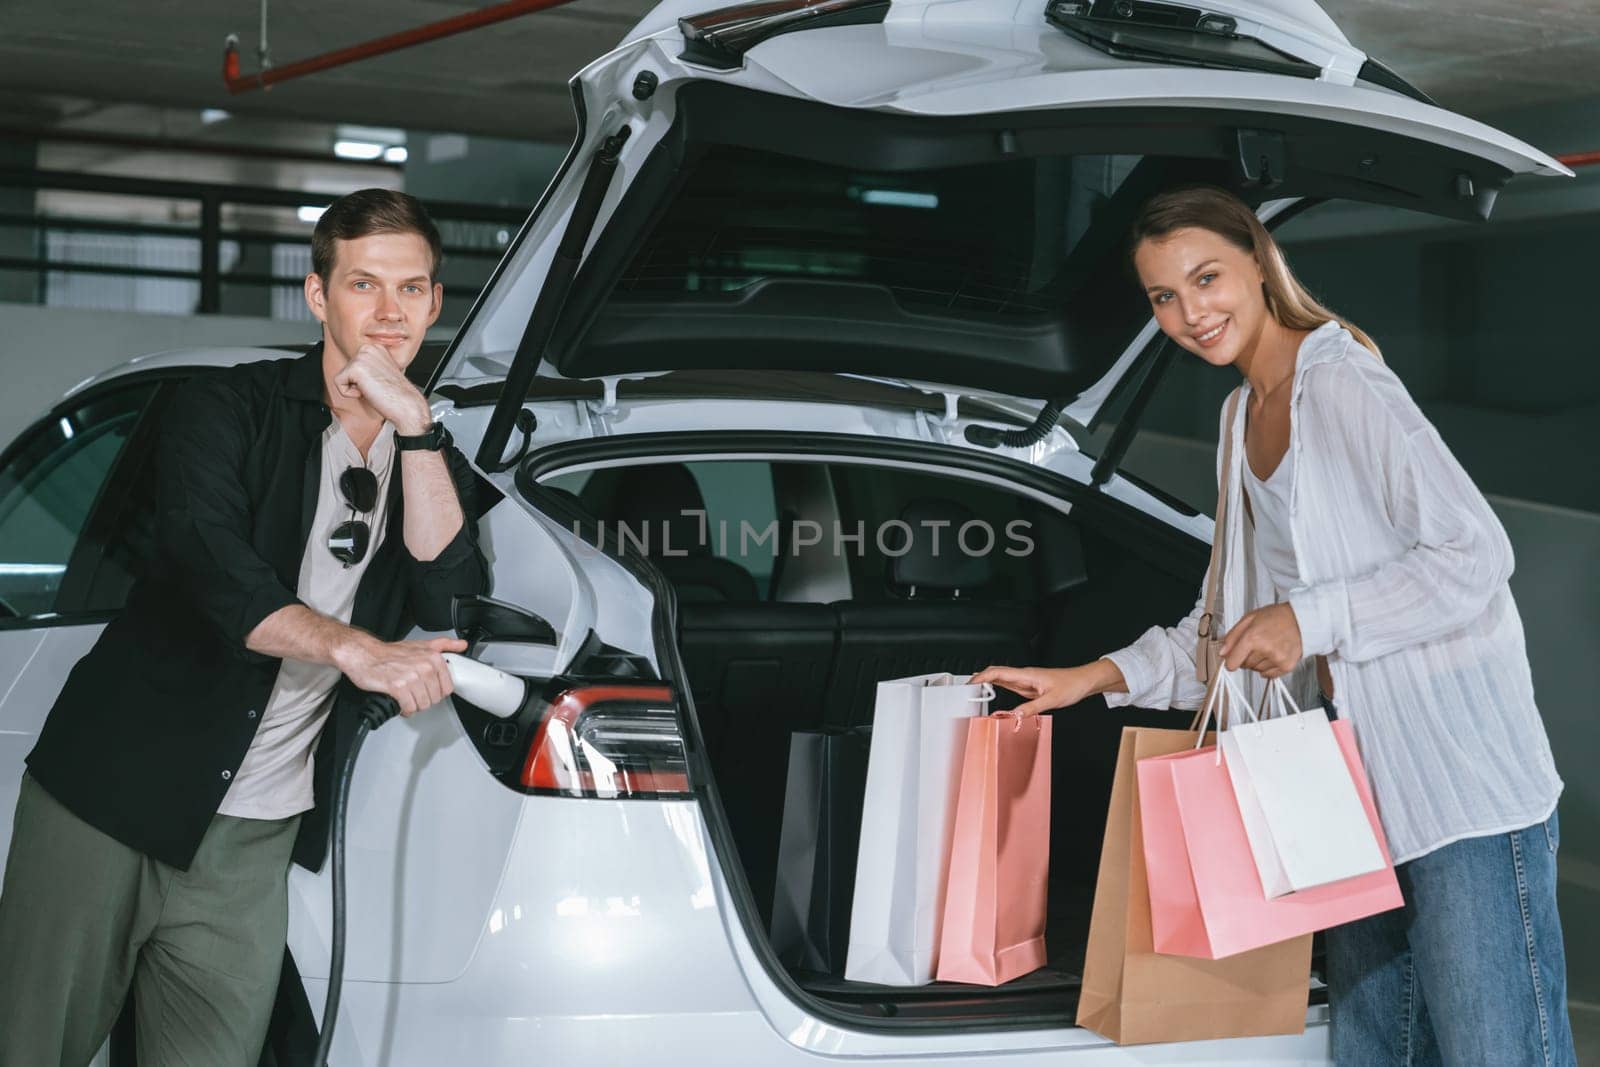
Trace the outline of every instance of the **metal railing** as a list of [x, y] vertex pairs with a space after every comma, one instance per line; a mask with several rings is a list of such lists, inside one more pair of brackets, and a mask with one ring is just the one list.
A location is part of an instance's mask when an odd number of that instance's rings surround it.
[[[192, 204], [193, 222], [125, 221], [110, 217], [84, 217], [38, 211], [35, 195], [35, 210], [0, 210], [0, 233], [30, 232], [33, 239], [0, 244], [0, 272], [37, 276], [40, 303], [52, 275], [95, 275], [188, 282], [198, 287], [191, 312], [209, 315], [223, 311], [223, 286], [299, 289], [305, 276], [247, 267], [247, 249], [273, 248], [294, 248], [309, 257], [310, 223], [288, 223], [283, 229], [228, 225], [227, 214], [243, 214], [326, 206], [338, 195], [278, 189], [99, 175], [63, 171], [0, 169], [0, 188], [137, 198]], [[528, 209], [425, 199], [424, 203], [444, 236], [444, 270], [450, 273], [447, 289], [482, 288]], [[130, 249], [141, 238], [185, 239], [197, 243], [197, 250], [176, 258], [194, 262], [180, 266], [105, 261], [103, 257], [62, 254], [68, 243], [51, 237], [68, 234], [131, 238]], [[18, 254], [18, 245], [32, 245], [32, 254]]]

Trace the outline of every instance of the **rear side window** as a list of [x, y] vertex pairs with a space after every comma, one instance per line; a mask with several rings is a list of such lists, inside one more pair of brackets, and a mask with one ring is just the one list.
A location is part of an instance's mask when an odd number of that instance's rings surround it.
[[607, 533], [659, 563], [669, 575], [705, 593], [700, 599], [735, 600], [766, 600], [770, 595], [780, 536], [772, 463], [731, 460], [655, 464], [574, 472], [550, 477], [544, 485], [574, 496], [583, 509], [606, 525]]
[[949, 168], [880, 173], [738, 147], [710, 148], [615, 288], [627, 297], [708, 298], [740, 292], [766, 279], [796, 278], [873, 283], [885, 287], [906, 307], [1015, 317], [1057, 311], [1077, 269], [1071, 255], [1097, 214], [1142, 157], [1117, 155], [1027, 158]]
[[[779, 516], [775, 499], [772, 464], [759, 461], [724, 461], [719, 462], [693, 462], [686, 465], [700, 488], [707, 517], [707, 546], [711, 552], [740, 566], [751, 574], [763, 599], [767, 598], [773, 573], [777, 543], [761, 536], [778, 522]], [[756, 532], [746, 536], [746, 529]]]
[[912, 534], [926, 548], [964, 567], [968, 560], [983, 561], [974, 573], [981, 576], [976, 584], [961, 591], [961, 598], [968, 601], [1026, 599], [1036, 587], [1033, 556], [1038, 547], [1037, 510], [1016, 494], [995, 490], [968, 480], [871, 466], [835, 464], [831, 469], [844, 529], [867, 534], [846, 553], [855, 600], [888, 602], [903, 599], [907, 592], [893, 581], [893, 560], [907, 550], [905, 523], [911, 508], [933, 506], [933, 514], [947, 514], [949, 519], [916, 519], [919, 529]]
[[103, 394], [51, 417], [28, 432], [11, 451], [0, 468], [0, 619], [31, 618], [63, 611], [61, 594], [92, 513], [106, 492], [114, 470], [157, 387], [150, 383]]
[[969, 480], [868, 465], [733, 459], [642, 464], [554, 475], [542, 484], [571, 495], [617, 540], [646, 555], [678, 589], [680, 598], [691, 601], [894, 602], [917, 594], [896, 578], [894, 561], [912, 551], [911, 540], [972, 578], [957, 594], [966, 601], [1027, 599], [1037, 594], [1036, 553], [1045, 534], [1038, 526], [1039, 508], [1016, 494], [992, 489]]

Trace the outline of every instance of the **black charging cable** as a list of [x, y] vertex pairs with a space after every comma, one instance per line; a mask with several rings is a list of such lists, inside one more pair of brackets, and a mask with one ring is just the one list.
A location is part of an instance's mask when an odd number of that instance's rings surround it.
[[346, 929], [345, 838], [347, 805], [354, 766], [366, 736], [399, 713], [398, 704], [389, 696], [374, 693], [366, 696], [359, 709], [359, 719], [349, 752], [339, 771], [331, 819], [332, 933], [327, 992], [314, 1067], [326, 1067], [342, 991]]
[[1014, 430], [1006, 430], [982, 424], [967, 425], [964, 436], [970, 443], [983, 447], [993, 448], [998, 446], [1017, 447], [1028, 447], [1046, 437], [1057, 424], [1065, 405], [1061, 401], [1053, 400], [1046, 403], [1029, 426]]

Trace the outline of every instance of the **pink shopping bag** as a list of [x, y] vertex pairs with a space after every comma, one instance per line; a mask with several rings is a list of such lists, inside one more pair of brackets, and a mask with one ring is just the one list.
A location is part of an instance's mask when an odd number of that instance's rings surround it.
[[1332, 727], [1384, 857], [1384, 867], [1378, 871], [1268, 900], [1254, 862], [1225, 762], [1218, 759], [1215, 745], [1138, 762], [1139, 797], [1155, 951], [1215, 960], [1399, 907], [1402, 900], [1387, 845], [1348, 721], [1337, 721]]
[[1048, 874], [1052, 718], [1039, 716], [1022, 718], [1002, 713], [973, 719], [968, 724], [946, 888], [937, 971], [937, 979], [995, 986], [1044, 966], [1046, 959], [1044, 936]]

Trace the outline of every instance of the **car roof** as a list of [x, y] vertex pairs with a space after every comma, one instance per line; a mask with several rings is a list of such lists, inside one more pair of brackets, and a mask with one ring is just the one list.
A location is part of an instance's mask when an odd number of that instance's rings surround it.
[[[274, 345], [270, 346], [219, 346], [170, 349], [138, 356], [84, 380], [74, 386], [63, 395], [64, 400], [93, 387], [131, 375], [158, 372], [176, 372], [228, 367], [248, 362], [271, 359], [293, 358], [306, 352], [308, 345]], [[406, 373], [411, 380], [420, 385], [428, 380], [444, 355], [448, 343], [444, 338], [424, 341]]]
[[170, 349], [138, 356], [83, 380], [66, 392], [61, 399], [67, 399], [90, 388], [127, 376], [152, 372], [226, 367], [257, 360], [283, 358], [295, 354], [299, 349], [267, 347], [225, 346]]

